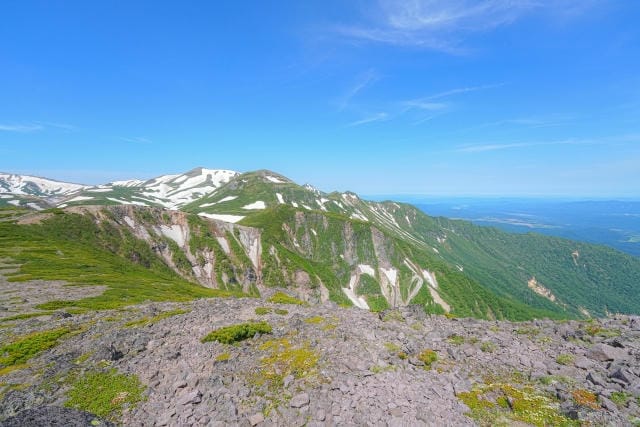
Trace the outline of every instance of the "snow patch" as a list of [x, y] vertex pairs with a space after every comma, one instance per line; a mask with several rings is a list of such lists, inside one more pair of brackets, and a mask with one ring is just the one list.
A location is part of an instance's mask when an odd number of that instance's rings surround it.
[[248, 210], [256, 210], [265, 209], [266, 207], [266, 205], [264, 201], [257, 201], [255, 202], [244, 206], [241, 208]]
[[93, 198], [94, 197], [84, 196], [78, 196], [66, 201], [68, 203], [81, 201], [92, 200]]
[[188, 237], [187, 234], [189, 233], [181, 226], [176, 224], [171, 226], [161, 225], [160, 227], [160, 231], [164, 236], [169, 238], [173, 240], [181, 247], [183, 247]]
[[280, 184], [283, 183], [285, 182], [275, 177], [271, 176], [266, 176], [265, 178], [271, 182]]
[[27, 203], [27, 206], [35, 210], [40, 211], [44, 209], [35, 203]]
[[294, 208], [298, 208], [300, 206], [295, 202], [291, 202], [291, 203]]
[[244, 218], [244, 216], [235, 215], [217, 214], [213, 214], [201, 212], [202, 213], [198, 213], [198, 215], [204, 217], [216, 220], [219, 220], [232, 223], [236, 223]]
[[227, 242], [226, 238], [220, 236], [216, 236], [216, 238], [218, 242], [222, 248], [225, 253], [225, 254], [229, 255], [230, 253], [230, 249], [228, 241]]
[[357, 275], [351, 275], [349, 286], [348, 288], [342, 288], [343, 291], [356, 307], [368, 310], [369, 306], [364, 298], [356, 295], [355, 291], [355, 287], [357, 280]]
[[285, 203], [283, 197], [280, 193], [276, 193], [276, 198], [277, 196], [278, 203], [283, 204]]
[[20, 206], [20, 201], [18, 200], [10, 200], [6, 203], [8, 203], [15, 206]]
[[396, 283], [397, 275], [397, 271], [395, 268], [391, 268], [387, 269], [381, 267], [380, 269], [387, 278], [388, 280], [391, 284], [395, 284]]
[[134, 220], [128, 216], [124, 216], [124, 218], [123, 218], [126, 224], [130, 226], [131, 228], [135, 228], [136, 225]]
[[237, 196], [227, 196], [215, 203], [221, 203], [234, 200], [237, 199]]
[[367, 274], [375, 278], [375, 272], [373, 268], [369, 265], [365, 264], [359, 264], [358, 266], [359, 272], [363, 274]]
[[136, 201], [130, 201], [122, 200], [114, 198], [107, 197], [108, 200], [121, 204], [128, 204], [142, 206], [148, 206], [145, 203]]
[[313, 236], [317, 236], [317, 233], [315, 229], [311, 228], [311, 232], [315, 235]]
[[308, 210], [312, 210], [312, 208], [305, 204], [302, 204], [303, 208]]

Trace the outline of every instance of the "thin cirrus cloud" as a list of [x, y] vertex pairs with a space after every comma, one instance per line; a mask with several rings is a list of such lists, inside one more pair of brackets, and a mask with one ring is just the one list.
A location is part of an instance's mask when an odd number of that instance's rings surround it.
[[599, 145], [622, 144], [632, 144], [640, 142], [640, 135], [625, 135], [621, 136], [614, 136], [596, 139], [571, 139], [551, 141], [537, 141], [525, 142], [503, 143], [476, 144], [459, 146], [454, 151], [462, 153], [476, 153], [527, 148], [534, 147], [547, 146], [576, 145], [574, 146], [587, 145]]
[[336, 27], [337, 34], [350, 39], [401, 46], [409, 46], [440, 51], [453, 54], [459, 54], [465, 51], [461, 41], [469, 34], [490, 31], [500, 27], [509, 25], [528, 14], [539, 11], [546, 12], [555, 16], [564, 15], [576, 16], [589, 8], [599, 0], [421, 0], [378, 0], [373, 8], [374, 12], [369, 14], [372, 18], [370, 22]]
[[346, 127], [353, 127], [380, 121], [384, 121], [389, 119], [389, 114], [385, 112], [379, 112], [370, 115], [359, 120], [349, 123]]
[[119, 139], [122, 141], [130, 143], [143, 144], [150, 144], [153, 142], [149, 139], [144, 137], [120, 137]]
[[44, 128], [42, 125], [38, 124], [0, 124], [0, 131], [9, 132], [25, 133], [38, 131]]
[[47, 122], [35, 121], [25, 124], [0, 124], [0, 131], [8, 132], [25, 133], [36, 132], [43, 131], [49, 129], [56, 129], [66, 131], [75, 131], [79, 129], [75, 126], [63, 123]]
[[340, 98], [338, 105], [338, 110], [342, 111], [349, 107], [353, 99], [357, 94], [361, 92], [367, 87], [374, 83], [380, 78], [378, 74], [375, 70], [371, 69], [358, 76], [356, 80]]

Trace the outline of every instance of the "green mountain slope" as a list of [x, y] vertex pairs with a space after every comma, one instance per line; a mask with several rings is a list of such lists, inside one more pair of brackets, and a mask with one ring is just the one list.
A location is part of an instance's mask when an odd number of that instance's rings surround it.
[[[185, 174], [159, 177], [145, 182], [127, 181], [108, 188], [86, 188], [81, 191], [108, 194], [122, 192], [117, 206], [101, 206], [106, 198], [78, 199], [71, 203], [86, 204], [42, 214], [36, 226], [4, 221], [1, 237], [10, 239], [0, 250], [0, 255], [23, 263], [23, 277], [32, 278], [26, 249], [12, 256], [9, 248], [26, 246], [33, 239], [53, 245], [83, 245], [111, 254], [105, 257], [95, 254], [97, 261], [117, 259], [117, 268], [101, 264], [110, 287], [125, 281], [130, 265], [137, 274], [147, 273], [168, 280], [170, 274], [177, 286], [201, 286], [222, 291], [257, 295], [272, 287], [286, 287], [309, 302], [331, 301], [373, 310], [418, 303], [428, 312], [487, 318], [580, 317], [619, 313], [640, 313], [640, 259], [604, 247], [534, 234], [511, 234], [467, 222], [430, 217], [411, 205], [392, 202], [369, 202], [352, 193], [324, 193], [310, 186], [301, 186], [274, 172], [264, 170], [242, 174], [198, 168]], [[134, 199], [152, 195], [159, 205], [169, 203], [180, 211], [140, 205]], [[43, 262], [39, 278], [52, 279], [56, 273], [47, 271]], [[77, 278], [94, 271], [79, 262]], [[75, 237], [75, 230], [87, 231], [71, 241], [64, 239], [65, 233]], [[85, 281], [99, 283], [100, 274]], [[120, 271], [118, 279], [108, 280], [115, 271]], [[143, 248], [130, 253], [130, 247]]]

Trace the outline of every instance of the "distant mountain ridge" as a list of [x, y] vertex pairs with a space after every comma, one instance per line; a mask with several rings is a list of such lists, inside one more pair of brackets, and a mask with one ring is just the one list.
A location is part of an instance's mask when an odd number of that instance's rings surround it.
[[[266, 170], [242, 173], [232, 171], [197, 168], [183, 174], [166, 175], [145, 181], [134, 180], [89, 187], [82, 186], [54, 198], [31, 196], [30, 208], [58, 207], [71, 219], [79, 213], [99, 223], [108, 222], [114, 236], [132, 234], [184, 279], [212, 288], [259, 293], [267, 287], [285, 286], [309, 301], [333, 300], [338, 303], [376, 310], [412, 304], [422, 305], [428, 312], [487, 318], [580, 317], [619, 312], [639, 313], [640, 260], [604, 247], [534, 234], [517, 235], [460, 221], [429, 217], [414, 206], [405, 203], [365, 201], [353, 192], [324, 193], [309, 185], [302, 186], [279, 174]], [[19, 204], [7, 198], [20, 195], [5, 192], [0, 204]], [[166, 209], [182, 211], [179, 216], [161, 213]], [[91, 204], [92, 210], [79, 208]], [[135, 263], [140, 257], [131, 255]]]

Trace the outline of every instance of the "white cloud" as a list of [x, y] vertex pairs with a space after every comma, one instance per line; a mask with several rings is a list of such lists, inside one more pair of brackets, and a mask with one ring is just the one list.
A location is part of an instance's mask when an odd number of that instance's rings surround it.
[[359, 76], [356, 81], [345, 93], [341, 98], [339, 102], [339, 110], [341, 111], [348, 107], [352, 99], [360, 92], [373, 83], [379, 79], [378, 75], [374, 70], [370, 69], [364, 73]]
[[389, 117], [388, 113], [383, 112], [379, 112], [368, 116], [360, 120], [358, 120], [348, 124], [347, 126], [350, 127], [358, 126], [374, 122], [387, 120]]
[[374, 7], [369, 6], [368, 15], [372, 17], [369, 23], [338, 27], [338, 33], [351, 39], [395, 45], [410, 46], [441, 51], [454, 54], [463, 52], [461, 40], [471, 33], [490, 31], [499, 27], [509, 25], [526, 15], [538, 11], [544, 11], [555, 17], [562, 16], [568, 17], [580, 14], [594, 5], [599, 0], [378, 0]]
[[465, 153], [473, 153], [495, 151], [543, 146], [578, 145], [607, 145], [633, 143], [640, 142], [640, 135], [630, 134], [631, 135], [614, 136], [595, 139], [571, 139], [551, 141], [535, 141], [525, 142], [503, 143], [492, 143], [465, 145], [457, 147], [454, 151]]
[[21, 124], [0, 124], [0, 131], [24, 133], [38, 131], [44, 128], [41, 124], [29, 124], [25, 125]]
[[152, 141], [146, 138], [142, 137], [121, 137], [119, 139], [125, 142], [135, 143], [142, 144], [150, 144], [153, 142]]

